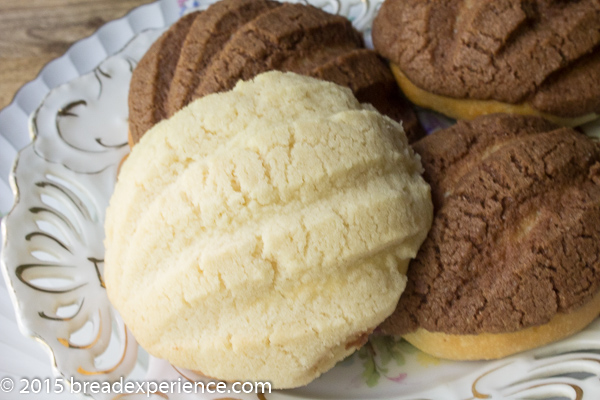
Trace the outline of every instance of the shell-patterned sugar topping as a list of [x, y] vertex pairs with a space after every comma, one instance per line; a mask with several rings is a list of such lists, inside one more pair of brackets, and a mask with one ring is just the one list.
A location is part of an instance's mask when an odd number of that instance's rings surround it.
[[141, 345], [152, 354], [178, 365], [222, 380], [266, 380], [280, 388], [305, 385], [361, 345], [367, 334], [392, 312], [405, 285], [405, 268], [409, 258], [414, 257], [432, 221], [430, 188], [421, 177], [422, 168], [418, 157], [410, 148], [400, 125], [357, 101], [348, 88], [291, 73], [269, 72], [237, 85], [232, 91], [200, 98], [169, 119], [158, 124], [145, 135], [124, 164], [107, 214], [105, 272], [108, 295]]

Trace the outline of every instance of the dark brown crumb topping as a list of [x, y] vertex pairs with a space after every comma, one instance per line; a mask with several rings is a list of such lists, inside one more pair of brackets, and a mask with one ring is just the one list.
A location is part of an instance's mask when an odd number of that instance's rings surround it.
[[371, 103], [383, 113], [398, 121], [402, 121], [409, 139], [415, 140], [424, 134], [409, 103], [403, 98], [387, 65], [374, 51], [365, 49], [361, 34], [355, 30], [347, 19], [329, 14], [316, 8], [299, 4], [285, 4], [269, 0], [222, 0], [202, 12], [197, 12], [184, 17], [168, 30], [151, 48], [140, 62], [132, 77], [129, 97], [131, 142], [136, 143], [145, 132], [161, 119], [169, 117], [193, 100], [208, 94], [229, 90], [240, 80], [248, 80], [261, 73], [271, 70], [290, 71], [331, 81], [351, 88], [359, 101]]
[[376, 49], [385, 57], [396, 63], [412, 82], [427, 91], [450, 97], [500, 101], [515, 104], [527, 101], [539, 110], [559, 116], [574, 117], [600, 111], [600, 2], [596, 0], [562, 1], [542, 0], [455, 0], [433, 1], [409, 0], [386, 0], [374, 22], [373, 38]]
[[435, 210], [433, 226], [416, 259], [411, 263], [408, 273], [409, 282], [395, 312], [382, 326], [386, 333], [403, 334], [421, 328], [453, 334], [504, 333], [546, 323], [557, 313], [568, 313], [583, 305], [597, 293], [600, 287], [600, 144], [571, 129], [557, 127], [538, 118], [497, 114], [458, 124], [448, 129], [435, 133], [415, 143], [415, 149], [422, 157], [426, 179], [431, 183]]

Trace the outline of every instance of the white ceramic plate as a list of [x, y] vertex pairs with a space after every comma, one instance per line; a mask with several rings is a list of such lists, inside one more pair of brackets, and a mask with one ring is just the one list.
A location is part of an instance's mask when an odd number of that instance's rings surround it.
[[[127, 152], [127, 93], [132, 69], [149, 46], [181, 12], [175, 1], [161, 1], [134, 11], [127, 17], [101, 29], [93, 36], [77, 44], [63, 57], [47, 67], [38, 79], [25, 87], [10, 106], [0, 114], [0, 139], [11, 143], [12, 150], [24, 144], [23, 133], [29, 128], [25, 116], [34, 104], [42, 103], [31, 115], [29, 127], [36, 139], [19, 153], [12, 176], [16, 199], [14, 208], [4, 221], [3, 268], [23, 332], [45, 344], [50, 353], [56, 376], [45, 376], [42, 368], [31, 373], [27, 363], [41, 363], [38, 353], [27, 358], [28, 340], [3, 331], [0, 337], [0, 353], [3, 359], [9, 348], [14, 359], [21, 359], [18, 371], [7, 362], [0, 363], [0, 379], [6, 374], [22, 389], [19, 377], [40, 378], [43, 391], [57, 389], [56, 382], [76, 381], [74, 387], [65, 386], [65, 393], [81, 390], [84, 382], [135, 382], [189, 382], [203, 379], [190, 371], [178, 370], [164, 361], [149, 356], [139, 347], [107, 300], [102, 278], [104, 212], [113, 189], [118, 164]], [[600, 319], [583, 332], [559, 343], [494, 362], [447, 362], [426, 355], [404, 342], [386, 338], [374, 338], [364, 348], [306, 387], [263, 395], [230, 393], [196, 395], [177, 393], [180, 386], [161, 394], [138, 393], [138, 397], [178, 398], [295, 399], [487, 399], [560, 398], [595, 400], [600, 398]], [[380, 1], [350, 0], [315, 0], [308, 3], [347, 16], [368, 36], [370, 24]], [[115, 55], [108, 57], [116, 48], [99, 50], [103, 37], [121, 37], [123, 26], [138, 26], [127, 31], [121, 45], [128, 44]], [[87, 393], [98, 399], [135, 398], [118, 392], [100, 393], [102, 386], [97, 391], [88, 386]], [[5, 296], [0, 298], [0, 319], [6, 316], [7, 326], [15, 326]], [[421, 111], [420, 116], [428, 127], [448, 122], [434, 114]], [[87, 55], [100, 53], [102, 62], [93, 70]], [[40, 90], [33, 90], [41, 81], [52, 81]], [[596, 133], [599, 127], [591, 124], [585, 129]], [[211, 1], [204, 1], [198, 5], [205, 8]], [[83, 67], [77, 59], [86, 60]]]

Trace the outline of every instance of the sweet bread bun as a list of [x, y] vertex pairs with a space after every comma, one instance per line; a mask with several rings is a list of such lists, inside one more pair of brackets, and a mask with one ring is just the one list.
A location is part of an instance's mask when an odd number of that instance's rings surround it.
[[513, 332], [503, 333], [482, 333], [470, 335], [451, 334], [440, 332], [430, 332], [420, 327], [414, 332], [403, 335], [403, 338], [422, 351], [440, 358], [455, 360], [486, 360], [502, 358], [519, 352], [539, 347], [562, 339], [572, 335], [582, 330], [600, 315], [600, 293], [596, 293], [592, 299], [577, 310], [567, 314], [560, 313], [555, 315], [549, 322], [538, 326], [534, 326]]
[[597, 316], [600, 308], [600, 144], [569, 128], [561, 128], [540, 118], [501, 114], [495, 114], [457, 123], [450, 128], [433, 133], [414, 144], [415, 151], [421, 155], [427, 181], [431, 184], [435, 213], [433, 225], [416, 258], [411, 262], [408, 272], [409, 281], [395, 311], [381, 326], [384, 333], [403, 336], [422, 350], [444, 358], [463, 359], [483, 359], [501, 357], [563, 338], [583, 328]]
[[211, 5], [207, 10], [186, 15], [177, 22], [156, 41], [136, 67], [131, 80], [129, 100], [129, 122], [130, 144], [134, 145], [147, 130], [161, 120], [171, 116], [191, 101], [209, 94], [229, 90], [240, 80], [248, 80], [260, 73], [271, 70], [288, 71], [330, 81], [350, 88], [361, 103], [371, 103], [381, 112], [397, 121], [402, 121], [404, 129], [411, 142], [424, 134], [409, 103], [402, 96], [388, 66], [375, 52], [364, 47], [362, 35], [353, 28], [349, 20], [307, 5], [289, 4], [268, 0], [223, 0]]
[[386, 0], [373, 24], [373, 40], [376, 50], [392, 63], [397, 80], [405, 95], [414, 103], [443, 113], [456, 119], [472, 119], [479, 115], [502, 112], [541, 116], [562, 125], [574, 126], [595, 119], [600, 112], [600, 4], [593, 0], [572, 2], [552, 1], [517, 1], [455, 0], [444, 2], [424, 2], [416, 0]]
[[123, 165], [106, 216], [105, 280], [108, 296], [141, 346], [150, 353], [177, 366], [202, 372], [207, 376], [229, 381], [269, 381], [274, 388], [290, 388], [308, 383], [364, 344], [369, 333], [393, 311], [406, 283], [407, 260], [415, 256], [429, 229], [433, 213], [429, 185], [421, 178], [422, 168], [399, 124], [375, 111], [371, 105], [360, 105], [349, 89], [325, 81], [289, 73], [269, 72], [237, 85], [232, 91], [204, 96], [155, 126], [143, 136]]
[[556, 124], [569, 127], [575, 127], [594, 120], [598, 118], [598, 114], [592, 113], [572, 118], [553, 115], [536, 109], [528, 103], [514, 104], [492, 100], [459, 99], [441, 95], [426, 91], [418, 87], [409, 80], [399, 67], [392, 63], [390, 67], [395, 77], [397, 82], [407, 99], [421, 107], [431, 109], [458, 120], [471, 120], [479, 116], [500, 113], [516, 114], [520, 115], [541, 117]]

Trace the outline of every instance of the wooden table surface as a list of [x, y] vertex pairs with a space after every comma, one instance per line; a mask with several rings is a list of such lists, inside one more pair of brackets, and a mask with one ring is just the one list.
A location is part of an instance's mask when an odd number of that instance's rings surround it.
[[153, 2], [155, 0], [0, 0], [0, 109], [8, 105], [20, 87], [29, 81], [34, 79], [44, 65], [53, 59], [60, 56], [75, 42], [90, 35], [108, 21], [121, 17], [134, 8], [140, 5]]

